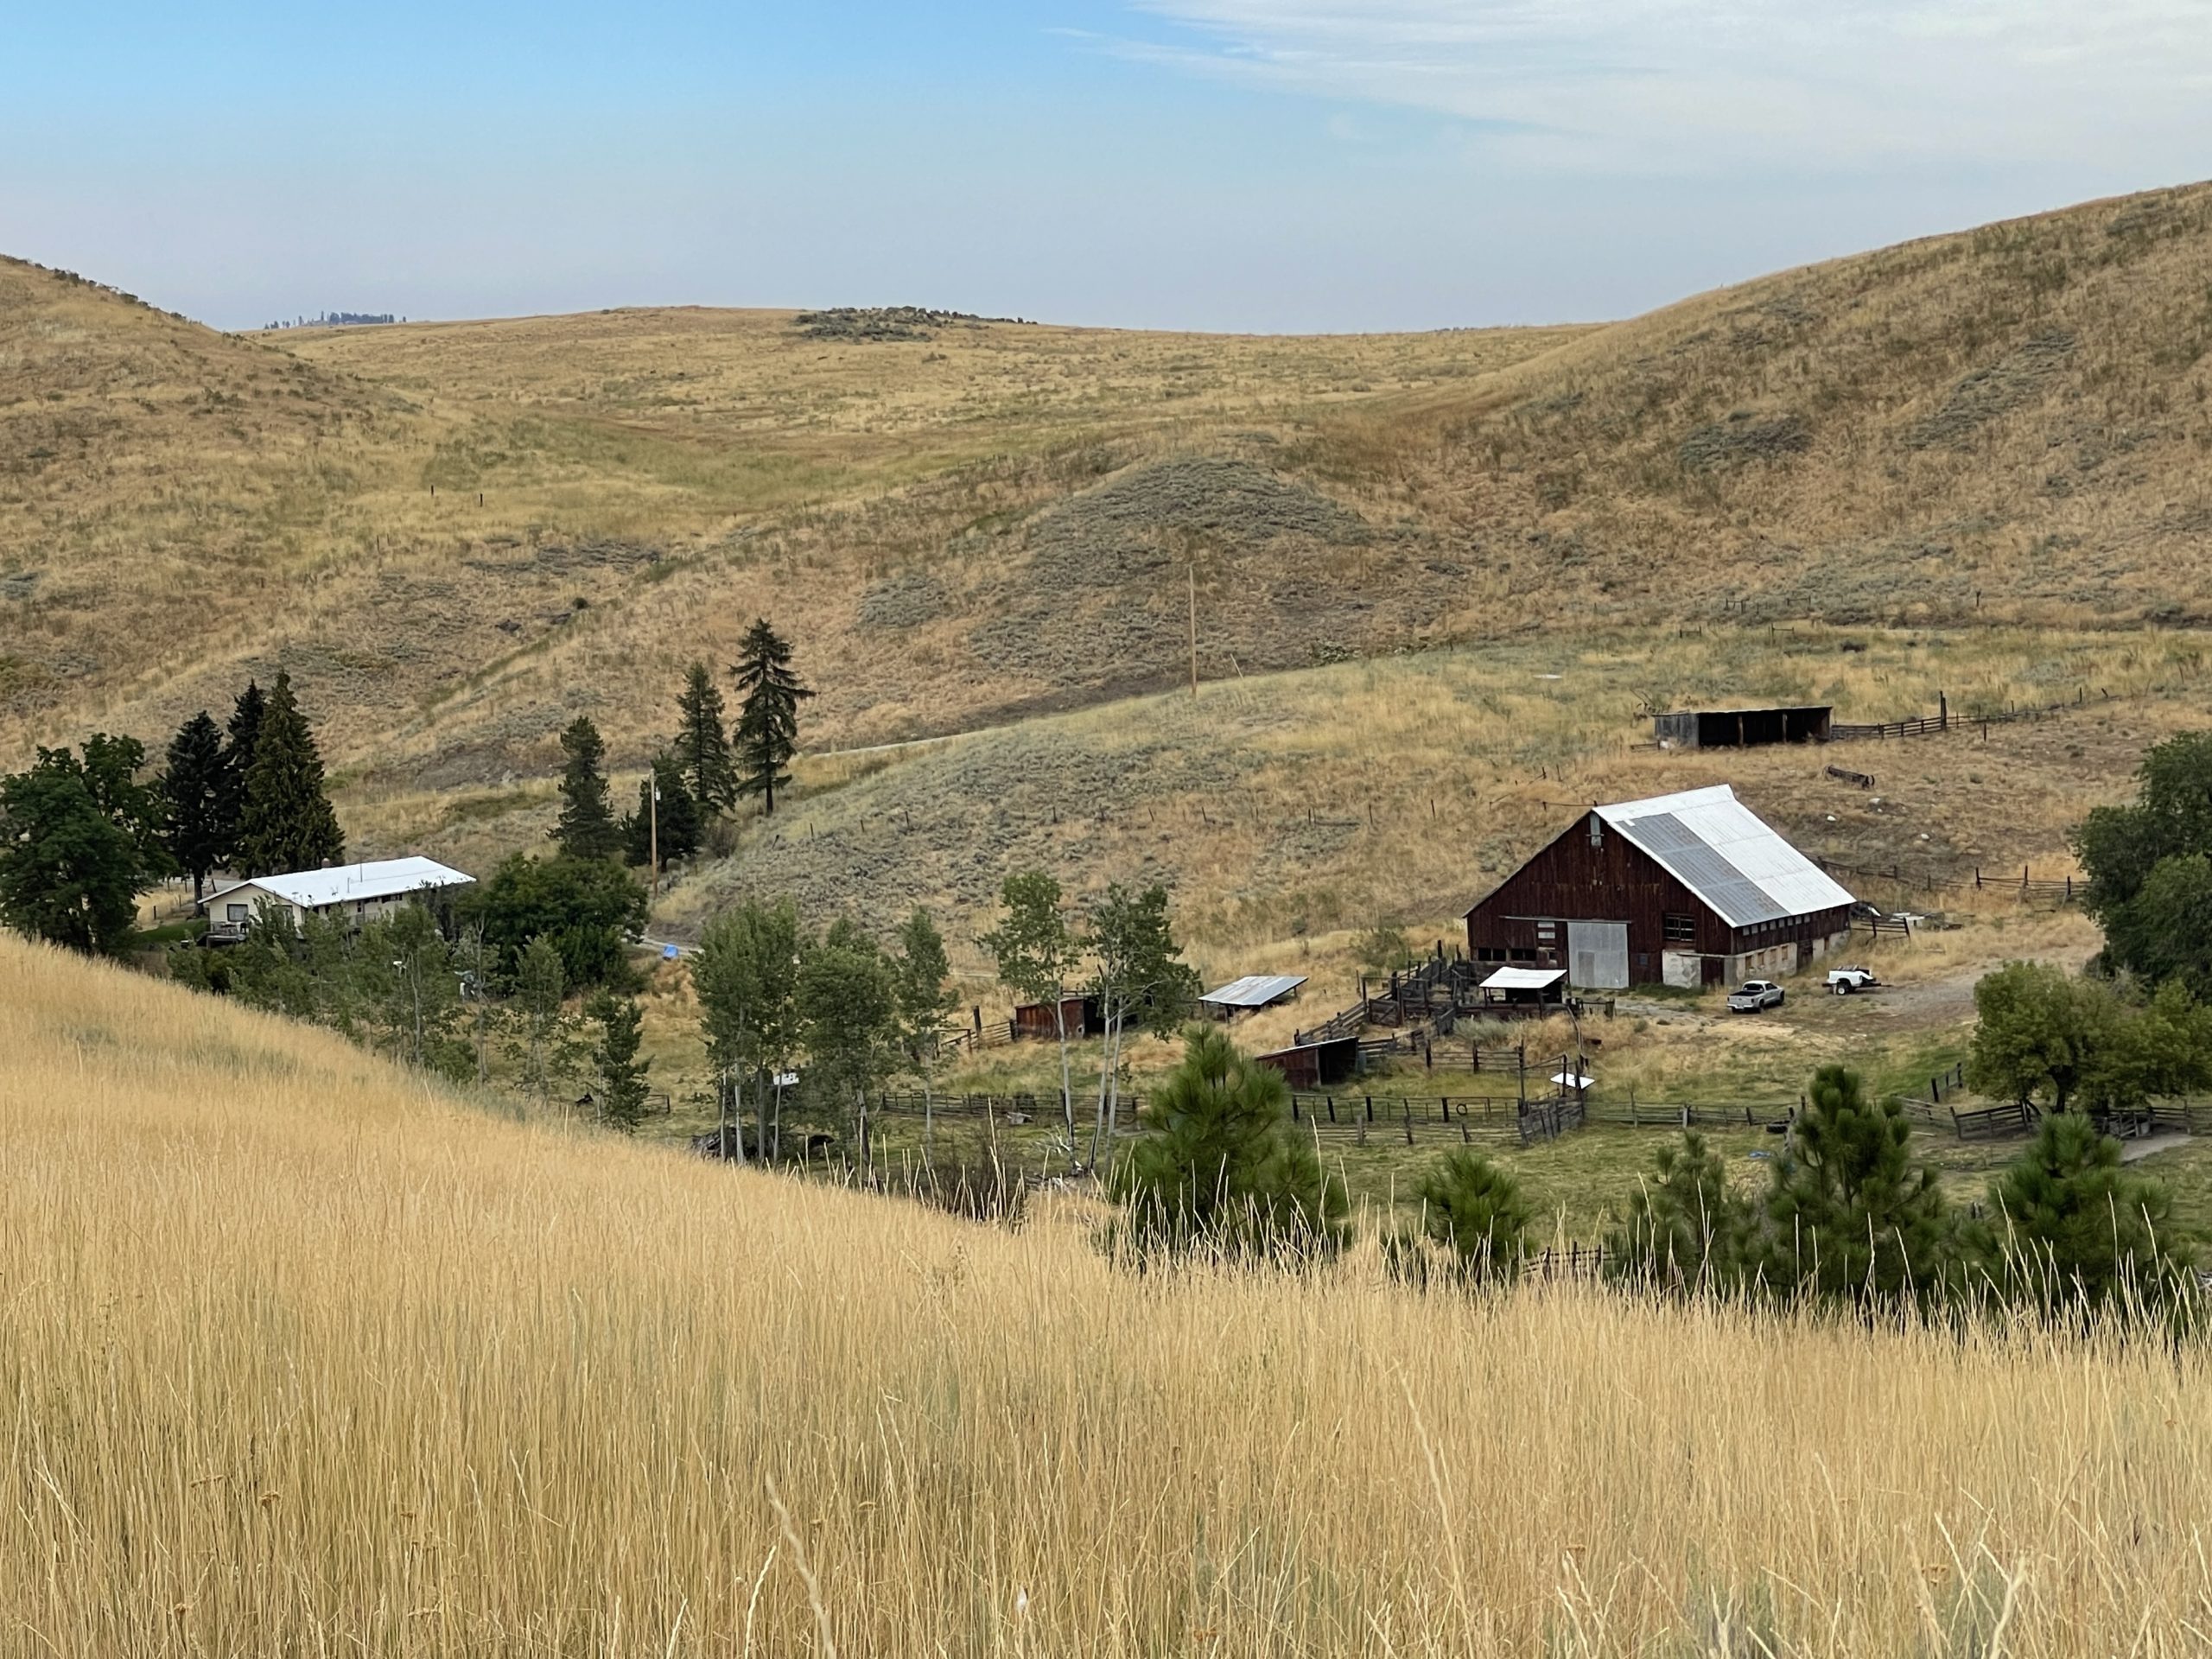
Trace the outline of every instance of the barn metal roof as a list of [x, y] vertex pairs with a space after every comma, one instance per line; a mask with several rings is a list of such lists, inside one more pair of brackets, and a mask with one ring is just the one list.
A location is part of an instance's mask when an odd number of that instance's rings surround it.
[[1479, 988], [1507, 990], [1539, 990], [1548, 988], [1566, 976], [1563, 969], [1540, 969], [1516, 967], [1503, 967], [1498, 969], [1481, 982]]
[[247, 887], [270, 893], [304, 909], [318, 909], [340, 903], [381, 899], [429, 889], [436, 889], [471, 883], [474, 878], [423, 856], [410, 856], [296, 873], [257, 877], [209, 894], [208, 903]]
[[1306, 982], [1306, 976], [1246, 976], [1203, 995], [1200, 1001], [1221, 1007], [1255, 1008], [1263, 1007], [1287, 997]]
[[1852, 905], [1852, 895], [1739, 802], [1726, 785], [1595, 808], [1598, 816], [1664, 867], [1732, 926], [1740, 927]]

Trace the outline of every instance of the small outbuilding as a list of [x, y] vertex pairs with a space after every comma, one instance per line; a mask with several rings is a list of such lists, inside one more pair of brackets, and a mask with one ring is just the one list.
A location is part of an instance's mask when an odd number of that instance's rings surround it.
[[1530, 1017], [1565, 1008], [1567, 976], [1564, 969], [1507, 966], [1496, 969], [1478, 985], [1483, 1014], [1497, 1017]]
[[1015, 1039], [1057, 1040], [1064, 1020], [1065, 1033], [1070, 1039], [1087, 1038], [1104, 1033], [1102, 1000], [1095, 995], [1071, 994], [1061, 999], [1059, 1015], [1056, 1018], [1053, 1003], [1049, 1001], [1018, 1005], [1014, 1011], [1010, 1035]]
[[297, 931], [310, 915], [362, 925], [413, 901], [473, 884], [473, 877], [423, 856], [410, 856], [301, 872], [254, 877], [211, 892], [200, 903], [211, 922], [206, 937], [212, 942], [230, 943], [244, 938], [251, 927], [275, 920], [287, 921]]
[[1716, 748], [1826, 741], [1831, 731], [1833, 708], [1827, 704], [1675, 712], [1660, 715], [1655, 719], [1655, 738], [1662, 747], [1677, 748]]
[[1255, 1057], [1255, 1063], [1281, 1072], [1293, 1090], [1311, 1090], [1337, 1086], [1351, 1081], [1358, 1072], [1359, 1047], [1357, 1035], [1339, 1038], [1300, 1044]]
[[1292, 1000], [1306, 982], [1306, 976], [1247, 976], [1205, 993], [1199, 999], [1200, 1006], [1214, 1018], [1224, 1020]]

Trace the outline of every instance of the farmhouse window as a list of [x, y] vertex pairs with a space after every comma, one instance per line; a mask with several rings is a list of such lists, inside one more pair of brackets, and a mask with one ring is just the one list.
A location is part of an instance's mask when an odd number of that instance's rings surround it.
[[1670, 944], [1694, 944], [1695, 939], [1695, 925], [1694, 914], [1668, 912], [1663, 916], [1662, 933], [1664, 942]]
[[234, 923], [241, 923], [246, 921], [249, 916], [248, 906], [242, 903], [230, 903], [226, 906], [226, 919]]

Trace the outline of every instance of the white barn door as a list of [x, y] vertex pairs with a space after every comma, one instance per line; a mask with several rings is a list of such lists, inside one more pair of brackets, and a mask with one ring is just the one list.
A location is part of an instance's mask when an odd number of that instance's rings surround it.
[[1628, 927], [1625, 922], [1568, 922], [1567, 938], [1570, 963], [1570, 982], [1577, 989], [1625, 989], [1630, 986], [1627, 939]]

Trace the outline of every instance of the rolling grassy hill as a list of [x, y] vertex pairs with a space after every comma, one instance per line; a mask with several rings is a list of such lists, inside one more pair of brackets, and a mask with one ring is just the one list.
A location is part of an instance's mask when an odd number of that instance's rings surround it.
[[1890, 1653], [2056, 1655], [2191, 1651], [2212, 1581], [2194, 1547], [2212, 1478], [2202, 1344], [1751, 1313], [1563, 1284], [1486, 1295], [1411, 1293], [1388, 1280], [1371, 1237], [1329, 1272], [1129, 1271], [1095, 1245], [1080, 1203], [1048, 1200], [1018, 1236], [885, 1199], [503, 1117], [323, 1033], [0, 936], [0, 1108], [10, 1140], [0, 1172], [0, 1455], [16, 1479], [0, 1514], [0, 1647], [22, 1653], [785, 1654], [1359, 1655]]

